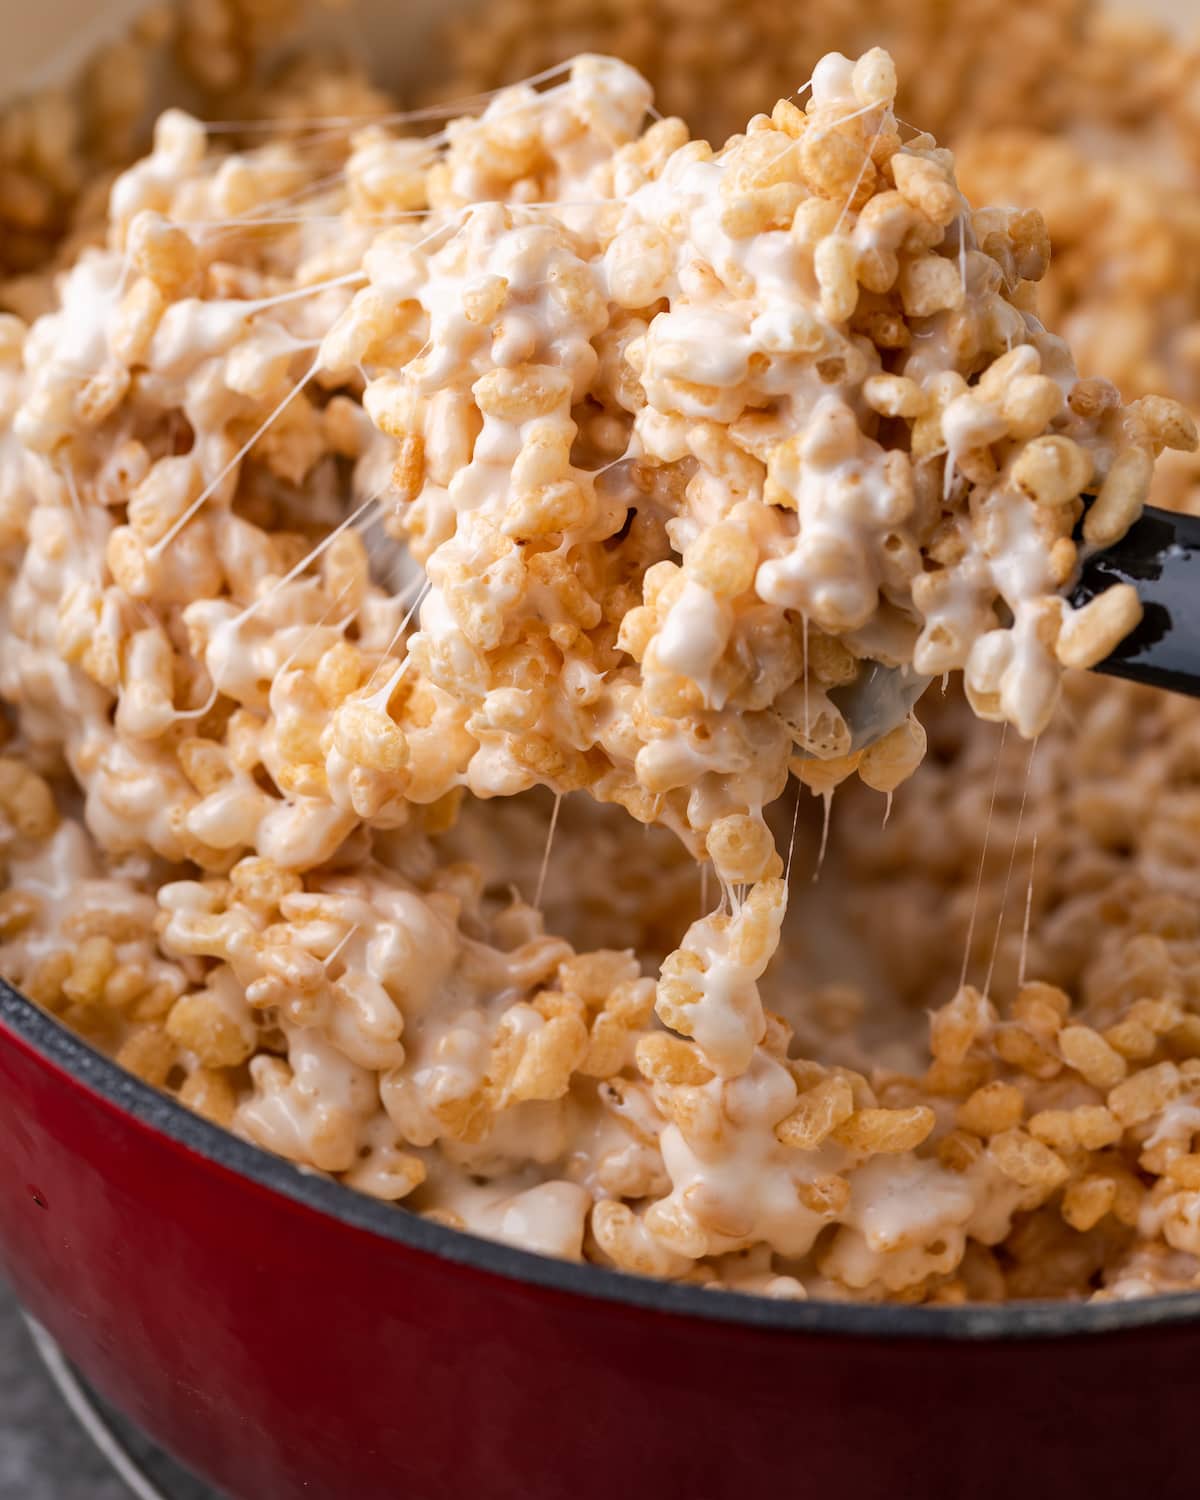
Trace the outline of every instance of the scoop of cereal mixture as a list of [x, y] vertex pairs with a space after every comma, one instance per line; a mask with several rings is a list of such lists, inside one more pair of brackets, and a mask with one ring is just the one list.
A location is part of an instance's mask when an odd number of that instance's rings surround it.
[[[946, 1301], [1037, 1295], [1130, 1296], [1200, 1278], [1200, 1023], [1191, 1001], [1199, 927], [1189, 842], [1190, 707], [1083, 677], [1141, 618], [1127, 584], [1076, 610], [1064, 598], [1080, 546], [1115, 541], [1141, 512], [1162, 450], [1195, 448], [1195, 424], [1173, 399], [1086, 376], [1036, 313], [1050, 236], [1033, 208], [972, 208], [958, 186], [952, 154], [898, 120], [893, 59], [878, 49], [819, 61], [804, 97], [783, 98], [716, 150], [655, 110], [646, 80], [616, 58], [583, 54], [541, 89], [519, 83], [432, 133], [423, 116], [334, 129], [289, 113], [245, 146], [176, 109], [160, 116], [150, 152], [113, 181], [104, 229], [0, 324], [0, 689], [13, 734], [0, 764], [0, 972], [134, 1072], [266, 1149], [439, 1220], [560, 1256], [775, 1295]], [[871, 745], [859, 743], [846, 693], [878, 666], [956, 683]]]

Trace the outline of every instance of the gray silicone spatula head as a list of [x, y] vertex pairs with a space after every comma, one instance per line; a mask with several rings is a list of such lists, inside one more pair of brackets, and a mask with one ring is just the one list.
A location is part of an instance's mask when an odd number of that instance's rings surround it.
[[932, 680], [916, 672], [909, 666], [888, 667], [878, 663], [864, 663], [864, 669], [854, 681], [842, 687], [830, 690], [829, 697], [842, 713], [851, 731], [851, 751], [858, 751], [867, 748], [902, 723]]

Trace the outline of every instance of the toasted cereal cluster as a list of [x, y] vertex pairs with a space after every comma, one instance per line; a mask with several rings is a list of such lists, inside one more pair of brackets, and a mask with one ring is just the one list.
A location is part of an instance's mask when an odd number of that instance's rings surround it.
[[[1196, 923], [1189, 903], [1164, 889], [1163, 863], [1184, 879], [1193, 859], [1177, 829], [1181, 759], [1109, 714], [1082, 769], [1069, 763], [1074, 739], [1054, 728], [1042, 740], [1023, 835], [1012, 828], [1029, 752], [1003, 756], [981, 925], [999, 909], [1009, 848], [1025, 864], [1033, 834], [1043, 842], [1030, 967], [1067, 983], [996, 978], [993, 993], [1013, 996], [1002, 1012], [969, 983], [926, 1020], [918, 998], [954, 986], [948, 967], [913, 976], [882, 1004], [844, 981], [818, 986], [805, 894], [772, 990], [796, 1026], [772, 1011], [764, 1051], [743, 1078], [720, 1082], [699, 1050], [653, 1024], [654, 985], [628, 951], [585, 952], [544, 934], [539, 913], [505, 889], [510, 859], [534, 854], [544, 838], [544, 818], [514, 798], [498, 870], [453, 861], [443, 837], [377, 835], [370, 856], [300, 878], [251, 855], [222, 877], [174, 879], [166, 867], [101, 861], [78, 823], [57, 820], [47, 785], [11, 759], [0, 763], [0, 781], [26, 816], [8, 824], [0, 964], [27, 991], [147, 1080], [171, 1088], [194, 1109], [279, 1153], [441, 1220], [554, 1253], [778, 1296], [846, 1296], [940, 1302], [1020, 1296], [1130, 1296], [1193, 1284], [1200, 1269], [1193, 1136], [1200, 1127], [1200, 1033], [1194, 1012]], [[909, 944], [887, 947], [888, 911], [928, 886], [947, 907], [978, 860], [978, 819], [950, 864], [943, 845], [915, 853], [910, 882], [898, 855], [913, 829], [944, 817], [946, 782], [977, 752], [965, 704], [936, 711], [930, 730], [937, 751], [898, 801], [892, 839], [867, 840], [865, 817], [836, 824], [829, 859], [853, 880], [857, 929], [889, 968], [906, 948], [942, 952], [967, 921], [909, 910]], [[1099, 882], [1083, 862], [1103, 863], [1092, 802], [1111, 793], [1118, 758], [1144, 799], [1132, 869]], [[571, 868], [595, 845], [592, 816], [563, 822], [555, 861]], [[642, 836], [609, 824], [626, 868], [636, 864]], [[1101, 696], [1072, 679], [1073, 704], [1096, 719]], [[871, 1032], [907, 1012], [906, 1034], [882, 1046]], [[1165, 710], [1149, 694], [1123, 689], [1153, 719]], [[1061, 819], [1065, 791], [1079, 789], [1079, 811]]]
[[[998, 1253], [1009, 1295], [1062, 1295], [1102, 1284], [1117, 1296], [1193, 1282], [1196, 1272], [1195, 1202], [1187, 1196], [1193, 1133], [1200, 1125], [1196, 875], [1196, 713], [1187, 699], [1074, 675], [1067, 682], [1066, 709], [1033, 748], [993, 732], [983, 736], [961, 697], [923, 707], [932, 754], [907, 787], [884, 833], [849, 808], [833, 830], [831, 858], [841, 863], [854, 929], [888, 977], [888, 1000], [918, 1018], [929, 997], [971, 980], [930, 1022], [931, 1063], [922, 1080], [954, 1112], [955, 1130], [937, 1146], [944, 1162], [975, 1151], [998, 1130], [1022, 1129], [1063, 1157], [1062, 1188]], [[870, 1048], [871, 1000], [860, 992], [850, 1006], [861, 1019], [861, 1047]], [[982, 990], [1016, 999], [1001, 1011], [979, 997]], [[937, 942], [912, 942], [911, 933], [938, 933]]]
[[[898, 64], [898, 114], [934, 132], [956, 152], [959, 181], [972, 201], [1038, 208], [1044, 213], [1055, 254], [1038, 298], [1043, 319], [1067, 338], [1082, 374], [1112, 379], [1127, 400], [1164, 390], [1200, 410], [1200, 288], [1196, 239], [1200, 215], [1198, 49], [1151, 20], [1096, 0], [958, 0], [952, 5], [874, 0], [781, 7], [766, 0], [646, 0], [581, 6], [574, 0], [504, 0], [446, 25], [450, 75], [430, 90], [430, 98], [450, 98], [520, 78], [585, 48], [621, 56], [651, 80], [660, 106], [685, 118], [696, 133], [720, 141], [765, 99], [796, 93], [822, 53], [884, 45]], [[1173, 459], [1161, 466], [1155, 489], [1157, 503], [1200, 508], [1200, 474], [1195, 460]]]
[[1085, 123], [1119, 128], [1156, 122], [1196, 142], [1197, 102], [1193, 89], [1195, 53], [1153, 22], [1093, 0], [959, 0], [951, 7], [934, 0], [815, 0], [801, 7], [784, 7], [766, 0], [493, 0], [486, 7], [452, 19], [445, 27], [449, 74], [431, 83], [431, 96], [452, 99], [535, 74], [577, 51], [600, 51], [626, 59], [651, 81], [660, 108], [686, 118], [697, 134], [721, 141], [769, 98], [792, 95], [822, 55], [837, 49], [853, 56], [877, 44], [894, 56], [900, 81], [896, 105], [902, 115], [952, 142], [972, 131], [1019, 125], [1047, 131], [1071, 130]]
[[126, 32], [96, 50], [77, 77], [6, 104], [0, 112], [0, 276], [13, 278], [3, 290], [5, 303], [22, 303], [38, 295], [36, 274], [59, 248], [72, 255], [102, 217], [112, 177], [140, 150], [147, 112], [164, 92], [183, 91], [218, 113], [265, 115], [286, 120], [290, 95], [302, 78], [308, 111], [369, 110], [380, 99], [335, 61], [314, 56], [296, 59], [265, 85], [258, 59], [299, 30], [305, 0], [159, 0], [145, 5]]
[[[1194, 167], [1168, 148], [1138, 149], [1135, 131], [1109, 155], [1095, 155], [1095, 146], [1021, 129], [975, 135], [961, 145], [956, 159], [964, 189], [978, 201], [1007, 201], [1023, 207], [1043, 206], [1053, 249], [1050, 269], [1039, 290], [1040, 314], [1067, 337], [1082, 374], [1105, 373], [1129, 399], [1168, 390], [1193, 411], [1200, 410], [1200, 196]], [[1200, 467], [1194, 455], [1172, 455], [1156, 474], [1152, 499], [1173, 509], [1200, 510]]]
[[[1063, 599], [1077, 544], [1113, 542], [1141, 512], [1161, 450], [1195, 447], [1194, 425], [1174, 401], [1083, 379], [1034, 311], [1049, 241], [1036, 211], [970, 208], [931, 137], [901, 138], [893, 60], [880, 50], [819, 62], [807, 100], [783, 99], [718, 151], [652, 112], [649, 86], [623, 62], [584, 55], [544, 91], [520, 84], [433, 134], [297, 127], [229, 148], [181, 110], [160, 117], [150, 152], [111, 184], [104, 239], [73, 257], [42, 316], [0, 324], [0, 690], [16, 733], [0, 764], [0, 971], [146, 1079], [269, 1150], [445, 1221], [563, 1256], [771, 1294], [947, 1300], [1020, 1294], [1036, 1274], [1063, 1295], [1187, 1283], [1196, 1273], [1186, 1159], [1194, 1073], [1186, 998], [1144, 993], [1107, 1011], [1058, 987], [1054, 925], [1040, 935], [1036, 984], [912, 978], [911, 994], [934, 1009], [928, 1045], [897, 983], [889, 1020], [855, 975], [820, 953], [821, 894], [789, 911], [788, 779], [824, 797], [848, 779], [889, 796], [922, 762], [927, 733], [914, 716], [864, 748], [843, 696], [874, 666], [963, 675], [969, 715], [1036, 737], [1050, 726], [1064, 668], [1095, 665], [1141, 616], [1134, 590], [1119, 586], [1078, 611]], [[888, 861], [837, 833], [829, 860], [891, 900]], [[580, 871], [542, 901], [561, 801], [572, 791], [554, 867]]]

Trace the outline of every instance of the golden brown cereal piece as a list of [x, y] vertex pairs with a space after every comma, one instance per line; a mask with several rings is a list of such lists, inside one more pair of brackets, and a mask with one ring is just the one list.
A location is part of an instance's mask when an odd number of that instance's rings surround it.
[[561, 481], [522, 492], [510, 503], [504, 525], [504, 535], [530, 540], [576, 529], [584, 523], [589, 513], [589, 503], [580, 486], [571, 481]]
[[403, 770], [409, 759], [408, 741], [402, 731], [383, 709], [367, 701], [358, 700], [342, 704], [335, 713], [332, 722], [333, 741], [339, 753], [353, 763], [381, 773], [393, 773]]
[[390, 1150], [375, 1152], [345, 1174], [342, 1179], [347, 1185], [389, 1202], [397, 1202], [406, 1197], [427, 1179], [427, 1169], [421, 1158], [410, 1153]]
[[725, 1238], [742, 1239], [751, 1233], [754, 1221], [745, 1206], [715, 1185], [699, 1182], [684, 1189], [678, 1204], [669, 1199], [653, 1205], [647, 1210], [644, 1222], [649, 1230], [681, 1253], [703, 1253], [703, 1236], [697, 1233], [697, 1228]]
[[1147, 1191], [1137, 1177], [1120, 1163], [1114, 1161], [1111, 1165], [1105, 1161], [1104, 1171], [1116, 1182], [1116, 1195], [1111, 1212], [1116, 1220], [1127, 1227], [1136, 1227]]
[[146, 1082], [160, 1088], [165, 1086], [171, 1069], [176, 1059], [175, 1044], [162, 1028], [152, 1023], [134, 1028], [116, 1053], [116, 1061]]
[[215, 1069], [235, 1066], [247, 1060], [254, 1050], [256, 1038], [251, 1027], [239, 1024], [223, 1010], [214, 998], [201, 991], [182, 996], [175, 1004], [166, 1021], [166, 1033], [180, 1049], [195, 1054], [203, 1066]]
[[904, 310], [908, 318], [923, 318], [932, 316], [939, 312], [954, 310], [962, 306], [965, 299], [959, 268], [955, 262], [937, 255], [931, 254], [904, 262], [900, 268], [899, 283]]
[[1179, 1004], [1171, 998], [1152, 999], [1143, 998], [1138, 1000], [1130, 1007], [1127, 1018], [1131, 1022], [1145, 1026], [1158, 1037], [1172, 1032], [1182, 1019], [1182, 1014]]
[[1114, 1145], [1121, 1139], [1122, 1126], [1109, 1109], [1098, 1106], [1080, 1106], [1071, 1111], [1071, 1121], [1075, 1137], [1081, 1147], [1090, 1151]]
[[920, 385], [906, 377], [887, 374], [877, 374], [869, 377], [863, 387], [863, 397], [874, 410], [885, 416], [914, 419], [922, 416], [929, 406], [929, 397]]
[[829, 234], [817, 244], [814, 257], [814, 267], [820, 292], [822, 314], [832, 322], [846, 322], [853, 316], [858, 302], [857, 252], [848, 236]]
[[1078, 415], [1086, 417], [1094, 416], [1120, 404], [1120, 395], [1111, 382], [1102, 379], [1090, 378], [1077, 381], [1071, 391], [1068, 401], [1069, 408]]
[[1106, 589], [1081, 608], [1068, 611], [1056, 643], [1056, 653], [1064, 666], [1083, 669], [1093, 667], [1110, 655], [1116, 647], [1142, 621], [1143, 607], [1133, 584], [1122, 583]]
[[704, 530], [685, 554], [686, 572], [718, 597], [736, 598], [752, 586], [759, 555], [750, 537], [740, 528], [728, 523], [719, 523]]
[[968, 1171], [983, 1155], [985, 1148], [984, 1142], [977, 1136], [961, 1130], [955, 1130], [942, 1137], [937, 1144], [937, 1155], [940, 1162], [950, 1170], [960, 1173]]
[[1107, 546], [1120, 539], [1139, 516], [1147, 500], [1153, 473], [1153, 459], [1141, 448], [1128, 448], [1118, 457], [1110, 469], [1084, 519], [1083, 528], [1086, 541], [1100, 547]]
[[1045, 1080], [1053, 1077], [1061, 1071], [1062, 1063], [1051, 1043], [1043, 1040], [1026, 1026], [1013, 1023], [1003, 1023], [994, 1030], [993, 1045], [998, 1056], [1008, 1063], [1035, 1078]]
[[697, 1047], [667, 1033], [656, 1032], [641, 1038], [636, 1045], [635, 1056], [638, 1069], [648, 1080], [669, 1085], [702, 1085], [711, 1081], [715, 1074], [704, 1064]]
[[1058, 1033], [1057, 1043], [1065, 1062], [1094, 1087], [1108, 1091], [1124, 1078], [1128, 1067], [1124, 1058], [1097, 1032], [1086, 1026], [1077, 1024], [1065, 1027]]
[[136, 280], [122, 299], [110, 337], [110, 343], [114, 353], [125, 365], [131, 367], [145, 362], [153, 336], [166, 309], [167, 300], [160, 286], [148, 276]]
[[126, 252], [133, 270], [153, 281], [168, 299], [173, 300], [184, 295], [195, 282], [198, 269], [198, 260], [195, 246], [185, 231], [154, 212], [147, 210], [135, 216], [127, 229]]
[[52, 792], [45, 781], [21, 762], [7, 757], [0, 757], [0, 809], [22, 837], [38, 840], [48, 837], [57, 825], [58, 815]]
[[797, 1194], [803, 1206], [811, 1212], [834, 1220], [844, 1212], [849, 1202], [851, 1189], [849, 1182], [843, 1177], [835, 1174], [797, 1183]]
[[[781, 182], [752, 191], [737, 197], [723, 208], [720, 218], [722, 230], [733, 238], [745, 238], [768, 231], [789, 228], [796, 210], [804, 198], [804, 189], [797, 183]], [[641, 299], [625, 304], [632, 306], [645, 305], [645, 301]]]
[[72, 954], [60, 951], [46, 956], [29, 972], [23, 983], [23, 989], [30, 999], [47, 1010], [56, 1013], [62, 1010], [69, 1001], [62, 988], [72, 974]]
[[609, 1080], [627, 1065], [633, 1039], [639, 1029], [648, 1023], [653, 1009], [653, 984], [637, 1008], [628, 1011], [618, 1006], [602, 1011], [593, 1021], [587, 1050], [576, 1071], [586, 1076]]
[[934, 1059], [950, 1064], [962, 1063], [974, 1042], [989, 1030], [994, 1020], [994, 1014], [988, 1001], [972, 986], [964, 985], [952, 1000], [930, 1016], [930, 1046]]
[[583, 1022], [573, 1015], [562, 1015], [549, 1020], [541, 1029], [531, 1035], [522, 1053], [509, 1085], [510, 1096], [516, 1100], [548, 1100], [562, 1097], [569, 1087], [570, 1075], [583, 1059], [588, 1048], [588, 1034]]
[[62, 983], [62, 992], [67, 999], [79, 1005], [91, 1006], [100, 1004], [104, 997], [105, 987], [117, 964], [116, 952], [111, 940], [103, 935], [85, 939], [71, 955], [71, 967], [69, 975]]
[[228, 1076], [223, 1073], [203, 1068], [196, 1068], [185, 1080], [179, 1091], [180, 1101], [210, 1121], [228, 1128], [233, 1122], [237, 1101], [236, 1092]]
[[988, 1084], [977, 1090], [957, 1108], [956, 1118], [960, 1127], [977, 1135], [987, 1137], [1012, 1128], [1020, 1123], [1024, 1113], [1024, 1095], [1013, 1085], [997, 1081]]
[[[869, 161], [864, 162], [864, 149], [850, 134], [815, 127], [812, 116], [793, 156], [799, 158], [798, 165], [808, 186], [815, 195], [832, 203], [836, 211], [849, 199], [852, 207], [858, 206], [869, 197], [874, 187], [875, 172]], [[860, 193], [862, 197], [858, 205], [853, 202]]]
[[1092, 1229], [1113, 1208], [1117, 1195], [1117, 1184], [1112, 1178], [1101, 1176], [1089, 1176], [1068, 1185], [1063, 1195], [1062, 1216], [1071, 1227], [1081, 1232]]
[[[669, 1247], [670, 1241], [661, 1232], [667, 1225], [656, 1225], [653, 1236], [627, 1205], [603, 1198], [593, 1209], [590, 1222], [592, 1230], [601, 1249], [618, 1268], [649, 1275], [677, 1274], [688, 1265], [691, 1257], [687, 1251], [683, 1260]], [[703, 1254], [702, 1236], [694, 1245]], [[689, 1239], [689, 1251], [694, 1246]]]
[[9, 889], [0, 894], [0, 942], [15, 937], [32, 925], [38, 917], [41, 905], [32, 893]]
[[1010, 434], [1016, 438], [1030, 438], [1039, 433], [1062, 412], [1064, 401], [1062, 391], [1055, 381], [1044, 375], [1018, 375], [1010, 381], [1004, 391], [1001, 407]]
[[1023, 1187], [1040, 1189], [1048, 1194], [1067, 1180], [1069, 1169], [1057, 1153], [1021, 1129], [1010, 1129], [993, 1137], [988, 1146], [989, 1154], [1003, 1172]]
[[1034, 1113], [1028, 1120], [1027, 1127], [1030, 1134], [1037, 1140], [1057, 1151], [1068, 1155], [1077, 1147], [1077, 1136], [1071, 1112], [1063, 1109], [1048, 1109]]
[[526, 420], [553, 412], [566, 393], [563, 373], [553, 367], [528, 364], [512, 369], [497, 369], [477, 380], [472, 388], [480, 410], [497, 418]]
[[620, 987], [631, 981], [637, 981], [637, 963], [629, 953], [613, 950], [598, 950], [588, 953], [573, 955], [562, 960], [557, 967], [558, 982], [562, 988], [578, 996], [590, 1007], [602, 1005], [617, 994]]
[[949, 224], [960, 211], [961, 199], [950, 175], [942, 163], [927, 157], [902, 151], [893, 156], [890, 164], [896, 187], [905, 200], [933, 223], [942, 226]]
[[1179, 402], [1164, 396], [1149, 395], [1132, 404], [1131, 410], [1140, 418], [1157, 450], [1164, 447], [1184, 452], [1193, 452], [1197, 447], [1198, 437], [1196, 420]]
[[1071, 503], [1088, 484], [1092, 473], [1092, 461], [1088, 452], [1070, 439], [1062, 436], [1037, 437], [1026, 445], [1013, 465], [1012, 476], [1014, 483], [1036, 503], [1045, 506], [1060, 506]]
[[763, 878], [775, 856], [774, 839], [762, 819], [746, 815], [734, 814], [716, 821], [709, 830], [706, 839], [706, 848], [718, 873], [723, 879], [735, 883], [747, 883]]
[[1152, 1057], [1157, 1047], [1158, 1041], [1157, 1034], [1151, 1026], [1131, 1014], [1104, 1030], [1104, 1038], [1121, 1056], [1131, 1062], [1140, 1062]]
[[936, 1123], [936, 1115], [928, 1106], [915, 1106], [907, 1109], [860, 1109], [833, 1130], [833, 1138], [852, 1151], [866, 1153], [897, 1153], [915, 1149], [928, 1137]]
[[1165, 1175], [1172, 1181], [1188, 1191], [1200, 1191], [1200, 1154], [1186, 1153], [1172, 1158], [1166, 1167]]
[[793, 1111], [775, 1127], [776, 1138], [784, 1145], [804, 1150], [814, 1149], [835, 1129], [849, 1120], [854, 1111], [855, 1101], [850, 1084], [843, 1076], [831, 1075], [801, 1094]]
[[1167, 1061], [1137, 1072], [1109, 1091], [1107, 1103], [1109, 1108], [1120, 1123], [1126, 1127], [1141, 1123], [1159, 1112], [1182, 1091], [1185, 1081], [1174, 1063]]
[[863, 105], [875, 105], [886, 104], [894, 99], [898, 85], [896, 67], [890, 54], [881, 47], [873, 47], [856, 60], [852, 74], [852, 87], [856, 100]]
[[890, 794], [913, 774], [924, 758], [926, 750], [926, 732], [915, 716], [910, 714], [907, 719], [872, 744], [863, 752], [858, 768], [860, 778], [868, 787]]
[[1045, 1034], [1057, 1033], [1062, 1022], [1066, 1020], [1071, 1008], [1071, 998], [1061, 987], [1041, 981], [1032, 981], [1021, 985], [1012, 1006], [1012, 1014], [1014, 1018]]

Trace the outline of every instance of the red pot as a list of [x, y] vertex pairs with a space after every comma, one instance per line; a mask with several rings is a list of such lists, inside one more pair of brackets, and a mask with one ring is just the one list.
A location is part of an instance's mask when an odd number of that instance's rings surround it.
[[1002, 1500], [1194, 1496], [1200, 1484], [1192, 1451], [1200, 1390], [1200, 1294], [1125, 1303], [928, 1309], [789, 1302], [670, 1285], [553, 1261], [437, 1226], [301, 1171], [209, 1125], [117, 1068], [0, 982], [0, 1269], [90, 1382], [164, 1447], [230, 1495], [250, 1500], [672, 1500], [754, 1496]]

